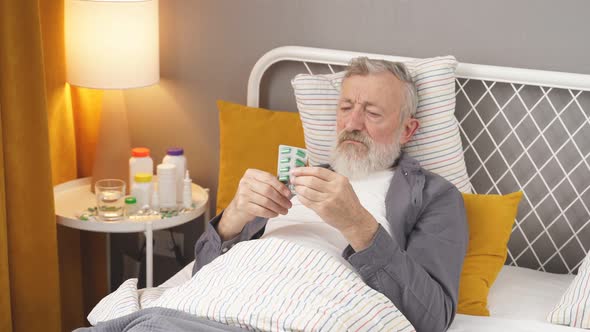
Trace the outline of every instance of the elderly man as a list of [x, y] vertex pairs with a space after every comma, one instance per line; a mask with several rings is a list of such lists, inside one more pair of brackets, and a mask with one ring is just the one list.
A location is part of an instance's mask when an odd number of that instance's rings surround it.
[[337, 116], [338, 141], [332, 154], [330, 166], [298, 168], [292, 171], [296, 194], [293, 198], [287, 187], [270, 174], [256, 170], [248, 170], [241, 179], [236, 195], [225, 211], [211, 221], [208, 229], [195, 244], [196, 260], [194, 273], [241, 241], [274, 236], [329, 250], [334, 249], [362, 278], [369, 286], [385, 295], [394, 303], [419, 332], [445, 331], [452, 322], [457, 306], [459, 278], [468, 241], [466, 218], [462, 198], [457, 189], [446, 180], [421, 168], [418, 162], [401, 152], [400, 146], [407, 143], [420, 125], [415, 118], [417, 94], [412, 78], [403, 64], [357, 57], [352, 61], [343, 80]]

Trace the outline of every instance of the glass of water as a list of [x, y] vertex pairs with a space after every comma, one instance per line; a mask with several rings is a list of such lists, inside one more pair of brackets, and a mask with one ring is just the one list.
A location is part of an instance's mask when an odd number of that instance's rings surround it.
[[105, 180], [100, 180], [95, 183], [95, 191], [97, 202], [97, 210], [99, 219], [106, 221], [115, 221], [123, 218], [124, 214], [124, 202], [126, 185], [124, 181], [116, 179], [103, 179]]

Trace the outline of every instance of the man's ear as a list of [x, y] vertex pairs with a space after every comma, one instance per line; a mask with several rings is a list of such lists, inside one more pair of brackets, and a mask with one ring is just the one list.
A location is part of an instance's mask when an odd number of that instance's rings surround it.
[[402, 130], [400, 138], [400, 144], [404, 144], [408, 142], [412, 137], [415, 133], [419, 127], [419, 122], [417, 119], [413, 118], [407, 118], [402, 125]]

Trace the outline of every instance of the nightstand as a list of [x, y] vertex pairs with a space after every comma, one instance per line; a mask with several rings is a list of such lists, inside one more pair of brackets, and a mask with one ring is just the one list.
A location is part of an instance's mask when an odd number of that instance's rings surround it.
[[[96, 206], [96, 197], [90, 190], [91, 178], [83, 178], [64, 183], [54, 187], [54, 199], [57, 224], [72, 228], [86, 231], [107, 233], [107, 240], [109, 233], [133, 233], [144, 232], [146, 239], [146, 287], [153, 287], [153, 231], [166, 229], [186, 223], [204, 214], [204, 230], [210, 220], [209, 197], [209, 190], [192, 183], [192, 198], [195, 209], [175, 216], [162, 219], [146, 220], [133, 220], [125, 219], [109, 222], [94, 220], [81, 220], [76, 217], [77, 214], [90, 208]], [[110, 286], [110, 247], [107, 242], [107, 272]]]

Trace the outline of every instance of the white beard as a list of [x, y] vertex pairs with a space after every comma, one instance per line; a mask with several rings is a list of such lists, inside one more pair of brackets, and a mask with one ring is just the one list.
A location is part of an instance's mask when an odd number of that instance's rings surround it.
[[[385, 170], [391, 167], [399, 156], [401, 152], [401, 145], [399, 141], [401, 134], [401, 130], [394, 134], [393, 142], [389, 144], [380, 144], [376, 143], [365, 133], [358, 131], [343, 131], [338, 136], [338, 140], [336, 145], [331, 154], [331, 167], [338, 173], [345, 176], [351, 180], [361, 179], [366, 177], [370, 174], [377, 171]], [[362, 143], [364, 145], [343, 142], [347, 139], [351, 139]]]

